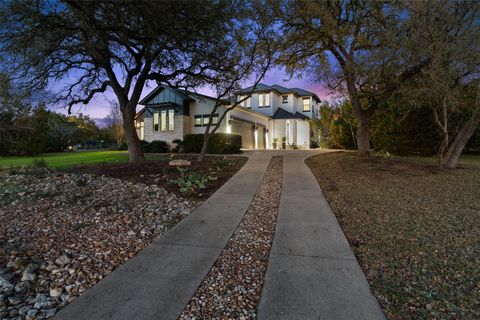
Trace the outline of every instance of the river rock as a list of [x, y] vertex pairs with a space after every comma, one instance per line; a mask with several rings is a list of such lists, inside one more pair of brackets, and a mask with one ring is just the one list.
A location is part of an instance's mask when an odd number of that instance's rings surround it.
[[62, 266], [62, 267], [67, 264], [71, 261], [69, 257], [65, 255], [63, 255], [61, 256], [55, 260], [55, 262], [58, 266]]

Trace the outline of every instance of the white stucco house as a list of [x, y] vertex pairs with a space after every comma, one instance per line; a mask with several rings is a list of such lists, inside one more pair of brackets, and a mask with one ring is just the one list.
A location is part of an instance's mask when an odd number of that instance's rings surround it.
[[[281, 148], [282, 138], [285, 137], [287, 145], [291, 147], [295, 145], [300, 148], [309, 148], [310, 142], [310, 127], [309, 120], [318, 117], [318, 109], [320, 100], [316, 94], [299, 88], [288, 88], [277, 85], [258, 84], [253, 92], [252, 96], [234, 109], [230, 111], [222, 122], [217, 132], [236, 133], [242, 135], [242, 147], [246, 149], [272, 149], [274, 140], [277, 140], [277, 148]], [[135, 119], [139, 139], [148, 141], [163, 140], [171, 143], [174, 139], [182, 139], [186, 134], [195, 133], [204, 133], [212, 109], [215, 103], [215, 99], [205, 95], [184, 91], [164, 86], [158, 86], [138, 103], [142, 106]], [[231, 101], [240, 101], [251, 91], [251, 87], [237, 91]], [[225, 109], [231, 102], [225, 101], [225, 106], [220, 108], [219, 114], [222, 114]], [[212, 122], [218, 121], [218, 116], [214, 116]]]

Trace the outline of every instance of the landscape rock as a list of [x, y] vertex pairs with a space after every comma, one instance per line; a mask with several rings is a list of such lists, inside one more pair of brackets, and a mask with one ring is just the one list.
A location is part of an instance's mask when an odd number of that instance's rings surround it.
[[169, 162], [169, 166], [183, 167], [187, 167], [191, 166], [191, 161], [182, 159], [174, 159], [176, 160], [172, 160]]
[[1, 277], [0, 278], [0, 293], [7, 295], [7, 296], [11, 294], [14, 290], [14, 285], [12, 284], [8, 281]]
[[[188, 215], [199, 204], [200, 200], [182, 198], [156, 185], [148, 185], [104, 176], [70, 173], [40, 169], [30, 172], [26, 169], [22, 169], [11, 175], [8, 171], [0, 171], [0, 189], [9, 191], [0, 195], [0, 261], [6, 261], [0, 268], [0, 319], [49, 319], [61, 308], [83, 293]], [[21, 201], [17, 201], [19, 191], [25, 193]]]
[[31, 281], [35, 280], [36, 276], [34, 273], [29, 272], [29, 270], [26, 270], [22, 272], [21, 282], [22, 281]]
[[30, 286], [30, 285], [27, 281], [23, 281], [19, 283], [15, 286], [15, 292], [18, 293], [24, 293]]
[[51, 289], [50, 289], [49, 293], [51, 297], [55, 298], [59, 297], [62, 293], [62, 289], [60, 288], [53, 288]]
[[65, 255], [63, 255], [61, 256], [55, 260], [55, 264], [57, 264], [57, 265], [62, 267], [66, 265], [71, 261], [69, 257]]

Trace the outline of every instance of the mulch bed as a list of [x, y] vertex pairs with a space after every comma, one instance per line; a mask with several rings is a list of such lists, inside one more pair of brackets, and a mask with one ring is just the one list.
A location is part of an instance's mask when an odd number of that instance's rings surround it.
[[480, 319], [480, 161], [464, 162], [459, 170], [438, 170], [434, 159], [406, 158], [361, 158], [349, 153], [334, 153], [313, 157], [307, 160], [341, 225], [388, 319]]
[[[209, 197], [238, 171], [246, 162], [248, 158], [240, 156], [206, 156], [203, 162], [198, 162], [196, 156], [190, 155], [165, 155], [162, 160], [147, 161], [141, 164], [119, 163], [112, 163], [80, 166], [64, 170], [75, 173], [87, 173], [101, 176], [102, 175], [120, 179], [149, 185], [154, 184], [184, 198], [191, 198], [204, 200]], [[191, 165], [189, 171], [207, 175], [213, 175], [218, 179], [209, 181], [205, 189], [202, 189], [198, 192], [180, 192], [179, 187], [174, 184], [168, 183], [168, 179], [176, 179], [180, 177], [180, 173], [177, 168], [168, 165], [169, 161], [173, 159], [185, 159], [191, 161]], [[231, 160], [231, 165], [225, 167], [218, 171], [215, 164], [215, 159], [222, 159]]]
[[265, 174], [261, 184], [254, 198], [245, 215], [231, 238], [210, 271], [185, 308], [179, 319], [238, 319], [243, 320], [256, 318], [256, 311], [263, 283], [275, 229], [282, 186], [282, 157], [273, 157]]

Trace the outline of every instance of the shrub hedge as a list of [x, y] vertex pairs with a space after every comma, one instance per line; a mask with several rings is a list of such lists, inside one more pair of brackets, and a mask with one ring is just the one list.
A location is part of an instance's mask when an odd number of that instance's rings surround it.
[[[207, 153], [216, 154], [224, 154], [241, 153], [242, 139], [241, 135], [236, 134], [216, 133], [210, 136], [207, 147]], [[183, 152], [188, 153], [200, 153], [202, 148], [204, 135], [202, 134], [188, 134], [184, 137], [183, 144]]]
[[170, 149], [169, 145], [166, 141], [156, 140], [149, 143], [149, 142], [142, 140], [140, 142], [141, 148], [144, 153], [168, 153]]

